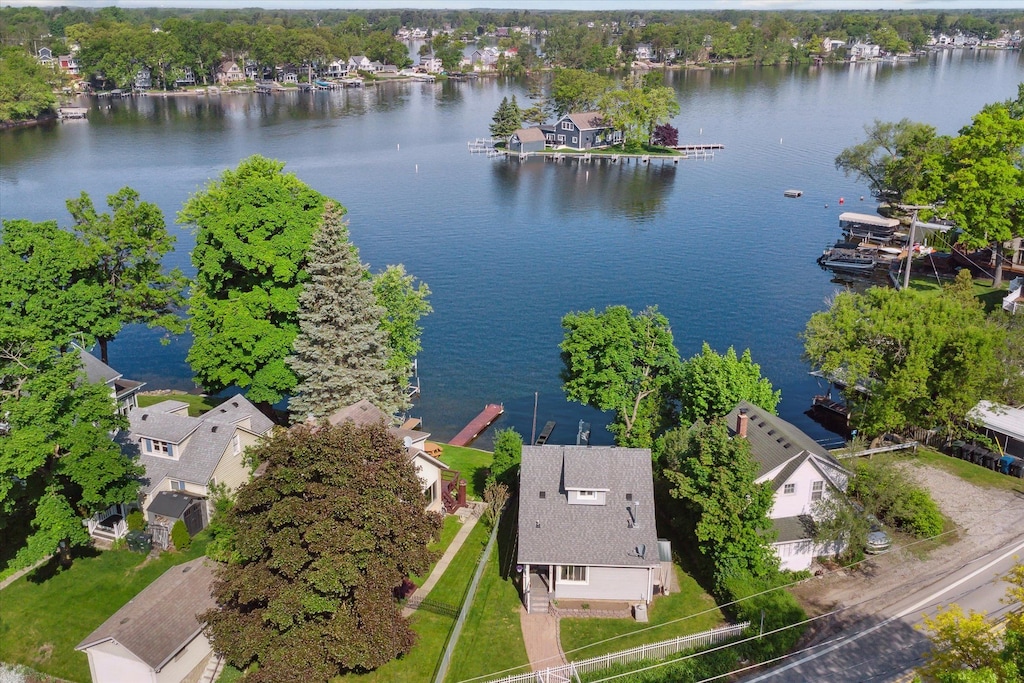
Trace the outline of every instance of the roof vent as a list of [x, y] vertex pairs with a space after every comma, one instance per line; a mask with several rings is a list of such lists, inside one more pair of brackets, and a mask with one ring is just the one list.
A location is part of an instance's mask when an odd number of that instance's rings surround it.
[[143, 421], [147, 420], [148, 416], [148, 414], [147, 413], [143, 413], [142, 417], [141, 415], [141, 420]]
[[214, 433], [216, 433], [218, 428], [217, 425], [213, 425], [211, 428], [211, 432]]
[[119, 623], [120, 625], [124, 625], [125, 624], [131, 620], [131, 617], [126, 617], [122, 619], [121, 619]]
[[626, 501], [632, 501], [633, 499], [633, 494], [631, 493], [626, 493], [625, 496]]
[[541, 528], [541, 524], [539, 518], [535, 523], [535, 528]]
[[539, 494], [539, 499], [546, 499], [546, 491], [540, 491]]
[[232, 404], [233, 407], [239, 407], [239, 403], [237, 401], [233, 401]]
[[776, 431], [777, 430], [771, 429], [766, 433], [770, 436], [771, 436], [775, 435]]

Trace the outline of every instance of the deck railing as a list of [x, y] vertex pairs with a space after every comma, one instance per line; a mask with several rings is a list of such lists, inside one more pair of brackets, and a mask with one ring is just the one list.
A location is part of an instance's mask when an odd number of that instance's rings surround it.
[[[90, 519], [86, 520], [86, 525], [91, 536], [98, 530], [105, 535], [111, 535], [116, 539], [125, 537], [128, 533], [127, 522], [120, 506], [114, 504], [104, 511], [94, 514]], [[120, 516], [119, 520], [110, 525], [104, 524], [106, 520], [114, 516]]]
[[642, 645], [626, 650], [572, 662], [540, 671], [534, 671], [510, 675], [493, 681], [491, 683], [533, 683], [566, 680], [575, 680], [574, 676], [583, 673], [589, 673], [620, 664], [636, 663], [647, 660], [659, 660], [686, 650], [693, 650], [718, 644], [741, 634], [751, 623], [744, 622], [655, 643]]

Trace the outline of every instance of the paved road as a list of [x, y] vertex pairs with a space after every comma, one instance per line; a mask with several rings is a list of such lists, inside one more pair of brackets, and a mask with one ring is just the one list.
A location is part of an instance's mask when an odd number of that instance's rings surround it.
[[922, 663], [929, 648], [929, 640], [913, 626], [919, 624], [924, 613], [933, 614], [936, 608], [955, 602], [966, 610], [985, 611], [992, 615], [1004, 614], [1010, 607], [999, 603], [1005, 592], [1005, 585], [1000, 579], [1015, 565], [1015, 557], [1024, 554], [1024, 540], [1019, 539], [966, 564], [939, 581], [908, 594], [878, 614], [857, 620], [845, 628], [841, 634], [778, 663], [773, 669], [744, 679], [745, 683], [769, 682], [774, 683], [818, 683], [822, 681], [833, 683], [889, 682], [899, 680], [908, 672]]

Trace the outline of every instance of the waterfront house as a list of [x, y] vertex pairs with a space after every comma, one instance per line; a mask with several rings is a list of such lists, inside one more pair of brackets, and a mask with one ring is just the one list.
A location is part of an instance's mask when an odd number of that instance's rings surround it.
[[76, 56], [72, 54], [58, 56], [58, 64], [61, 69], [62, 70], [72, 76], [80, 76], [80, 66]]
[[54, 59], [52, 51], [49, 47], [41, 47], [38, 51], [36, 56], [37, 60], [40, 64], [49, 65], [53, 63]]
[[454, 512], [465, 505], [465, 488], [459, 484], [459, 473], [449, 469], [447, 465], [428, 452], [437, 447], [426, 444], [430, 434], [407, 426], [395, 426], [391, 417], [368, 400], [364, 399], [354, 404], [341, 408], [328, 416], [327, 421], [333, 425], [349, 422], [361, 427], [384, 423], [390, 434], [403, 444], [408, 458], [413, 462], [422, 486], [425, 509], [429, 512]]
[[855, 60], [876, 59], [880, 56], [881, 50], [879, 45], [861, 42], [856, 42], [848, 47], [848, 54], [851, 60]]
[[545, 132], [539, 127], [532, 127], [525, 129], [517, 129], [513, 134], [509, 140], [508, 145], [510, 151], [523, 153], [544, 151], [545, 147]]
[[264, 71], [255, 60], [247, 59], [244, 64], [244, 76], [245, 80], [257, 81], [262, 79], [264, 75]]
[[147, 67], [143, 65], [136, 73], [133, 83], [135, 90], [146, 90], [152, 88], [152, 77], [151, 70]]
[[145, 470], [140, 497], [140, 506], [145, 514], [156, 545], [166, 548], [169, 530], [180, 518], [193, 535], [206, 526], [212, 513], [209, 497], [214, 486], [221, 486], [232, 493], [250, 478], [250, 471], [243, 458], [245, 449], [256, 444], [272, 430], [274, 423], [239, 393], [199, 417], [188, 416], [188, 403], [175, 400], [166, 400], [145, 408], [138, 407], [128, 412], [129, 430], [117, 436], [127, 457], [136, 457]]
[[441, 60], [432, 54], [420, 56], [419, 65], [420, 70], [425, 71], [428, 73], [441, 73], [443, 70], [443, 65]]
[[547, 145], [557, 147], [567, 147], [575, 149], [587, 149], [612, 145], [622, 142], [622, 133], [606, 124], [601, 113], [597, 111], [566, 114], [556, 121], [551, 132], [546, 133]]
[[87, 655], [93, 683], [195, 683], [201, 680], [211, 680], [219, 664], [198, 615], [217, 607], [212, 591], [215, 579], [214, 562], [202, 557], [170, 568], [111, 616], [74, 648]]
[[364, 71], [368, 72], [372, 71], [372, 62], [364, 55], [354, 55], [349, 58], [348, 63], [349, 71]]
[[844, 49], [847, 42], [840, 40], [827, 37], [822, 40], [820, 48], [823, 53], [830, 53], [834, 51]]
[[326, 76], [330, 78], [344, 78], [348, 73], [348, 65], [347, 61], [337, 59], [333, 59], [327, 66], [325, 73]]
[[225, 60], [219, 64], [216, 70], [215, 77], [218, 84], [225, 85], [245, 80], [245, 74], [235, 61], [229, 60]]
[[774, 490], [774, 502], [769, 514], [778, 536], [773, 545], [780, 559], [782, 568], [796, 571], [808, 569], [815, 557], [834, 554], [843, 548], [814, 542], [815, 503], [825, 497], [845, 495], [849, 474], [828, 451], [792, 424], [746, 401], [740, 401], [727, 417], [733, 438], [747, 439], [753, 457], [758, 464], [757, 483], [769, 482]]
[[657, 586], [664, 583], [656, 536], [651, 453], [649, 449], [604, 447], [542, 445], [523, 447], [521, 459], [517, 570], [520, 574], [523, 601], [529, 613], [546, 612], [551, 600], [607, 600], [649, 604]]
[[470, 64], [477, 70], [485, 71], [494, 69], [498, 61], [499, 51], [494, 47], [489, 46], [482, 49], [477, 49], [472, 52], [469, 57]]
[[74, 344], [79, 351], [87, 381], [92, 384], [104, 384], [109, 388], [112, 400], [116, 404], [118, 414], [127, 415], [129, 411], [138, 405], [137, 397], [140, 390], [145, 383], [123, 378], [123, 374], [104, 363], [93, 355]]
[[638, 43], [635, 48], [635, 59], [641, 61], [650, 61], [654, 56], [655, 52], [651, 44], [645, 43]]
[[186, 66], [181, 69], [175, 79], [175, 87], [187, 87], [196, 85], [195, 73], [191, 67]]
[[287, 63], [288, 64], [278, 65], [276, 68], [277, 79], [282, 83], [298, 84], [299, 80], [298, 68], [295, 64]]

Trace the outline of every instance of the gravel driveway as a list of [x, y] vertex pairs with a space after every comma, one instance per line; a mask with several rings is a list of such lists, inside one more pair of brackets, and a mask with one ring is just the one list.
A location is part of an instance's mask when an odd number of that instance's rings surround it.
[[853, 607], [840, 617], [819, 623], [807, 636], [810, 642], [833, 633], [864, 614], [872, 613], [906, 595], [909, 590], [921, 588], [990, 551], [1024, 535], [1021, 523], [1024, 518], [1024, 479], [1014, 491], [978, 487], [935, 467], [904, 462], [899, 465], [914, 479], [929, 490], [942, 511], [959, 527], [954, 542], [923, 552], [903, 547], [910, 540], [905, 537], [897, 540], [892, 551], [883, 555], [870, 557], [854, 570], [840, 570], [807, 581], [795, 587], [793, 592], [812, 616], [843, 607]]

